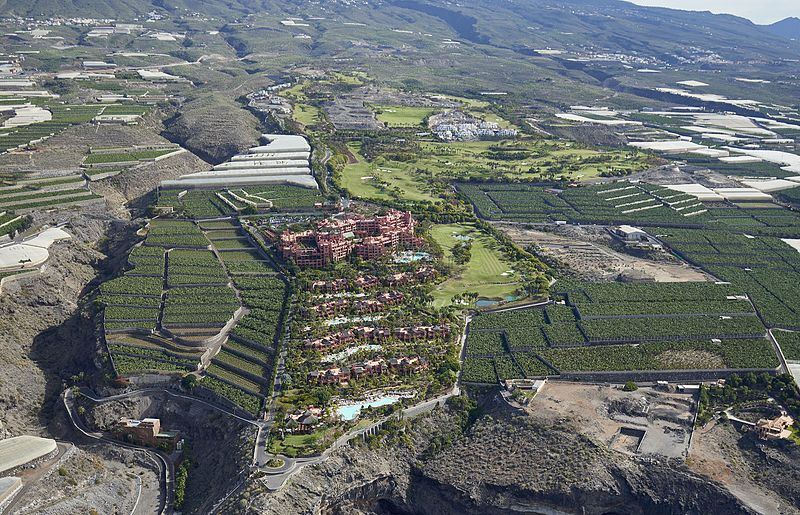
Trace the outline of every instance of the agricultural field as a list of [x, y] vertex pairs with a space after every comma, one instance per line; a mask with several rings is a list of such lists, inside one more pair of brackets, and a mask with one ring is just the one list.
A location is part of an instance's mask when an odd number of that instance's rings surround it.
[[84, 160], [84, 165], [90, 166], [123, 163], [131, 163], [148, 160], [152, 160], [171, 153], [181, 149], [179, 146], [154, 149], [141, 149], [137, 148], [129, 149], [111, 149], [107, 150], [99, 149], [94, 149]]
[[800, 333], [794, 332], [775, 330], [777, 331], [773, 331], [773, 335], [778, 342], [784, 355], [785, 359], [793, 361], [800, 361]]
[[721, 280], [733, 283], [749, 296], [767, 327], [791, 329], [800, 327], [800, 316], [795, 301], [800, 291], [800, 253], [780, 239], [781, 234], [790, 237], [796, 236], [797, 228], [794, 216], [786, 212], [784, 216], [769, 217], [773, 225], [747, 229], [747, 234], [738, 231], [667, 229], [661, 231], [660, 238], [683, 259], [704, 269]]
[[[489, 301], [511, 300], [522, 286], [519, 273], [514, 270], [514, 264], [499, 249], [496, 241], [490, 236], [476, 229], [473, 225], [459, 224], [446, 224], [431, 227], [431, 237], [442, 248], [446, 262], [453, 264], [457, 270], [451, 277], [436, 286], [433, 292], [434, 306], [439, 307], [452, 304], [453, 297], [472, 292], [478, 293], [480, 298]], [[452, 251], [453, 247], [466, 243], [471, 245], [470, 258], [464, 265], [454, 264]]]
[[159, 196], [156, 205], [160, 207], [172, 207], [177, 215], [195, 219], [202, 218], [211, 218], [223, 216], [229, 216], [235, 211], [218, 198], [217, 192], [202, 190], [194, 190], [183, 193], [179, 190], [162, 190], [158, 192]]
[[32, 178], [23, 175], [16, 177], [11, 177], [0, 182], [0, 212], [16, 212], [17, 214], [26, 213], [38, 208], [54, 208], [75, 206], [85, 202], [103, 198], [101, 196], [93, 193], [87, 187], [86, 181], [81, 175], [69, 175], [39, 178]]
[[[659, 284], [584, 283], [567, 281], [553, 286], [554, 298], [564, 304], [552, 304], [543, 309], [529, 309], [480, 315], [473, 319], [469, 329], [463, 380], [490, 384], [509, 377], [531, 377], [569, 372], [586, 372], [730, 369], [775, 369], [778, 361], [764, 327], [746, 296], [738, 294], [734, 285], [709, 283]], [[509, 376], [516, 368], [518, 375]]]
[[245, 196], [250, 197], [254, 202], [268, 201], [271, 205], [271, 209], [283, 211], [302, 210], [314, 209], [316, 203], [321, 203], [325, 201], [325, 197], [321, 195], [317, 191], [302, 187], [287, 185], [276, 184], [272, 185], [264, 185], [256, 187], [253, 186], [233, 191], [236, 193], [242, 192]]
[[[41, 98], [26, 98], [21, 102], [39, 106], [51, 112], [52, 116], [51, 120], [18, 127], [0, 129], [0, 152], [5, 152], [19, 148], [29, 147], [61, 132], [70, 126], [88, 123], [96, 116], [102, 113], [104, 106], [100, 105], [82, 105], [62, 104], [56, 100]], [[16, 105], [20, 101], [14, 101]]]
[[[117, 373], [127, 375], [149, 372], [175, 374], [200, 371], [204, 374], [199, 384], [234, 403], [255, 416], [260, 412], [264, 393], [271, 390], [274, 355], [282, 325], [287, 288], [268, 261], [262, 261], [257, 250], [248, 244], [236, 221], [216, 221], [199, 224], [183, 220], [155, 219], [149, 222], [145, 241], [131, 250], [128, 261], [131, 268], [123, 276], [101, 284], [95, 303], [103, 310], [106, 341]], [[207, 342], [218, 335], [244, 303], [250, 312], [237, 322], [206, 370], [200, 370], [200, 356], [207, 350]], [[228, 245], [230, 241], [239, 243], [235, 250], [218, 250], [222, 260], [208, 248]]]
[[474, 207], [477, 214], [484, 219], [536, 223], [551, 223], [555, 221], [566, 221], [574, 223], [594, 223], [610, 225], [629, 223], [641, 225], [664, 225], [675, 224], [681, 226], [704, 223], [707, 209], [700, 202], [690, 196], [669, 190], [652, 188], [647, 185], [635, 185], [627, 183], [581, 187], [562, 190], [543, 184], [479, 183], [457, 183], [458, 190]]

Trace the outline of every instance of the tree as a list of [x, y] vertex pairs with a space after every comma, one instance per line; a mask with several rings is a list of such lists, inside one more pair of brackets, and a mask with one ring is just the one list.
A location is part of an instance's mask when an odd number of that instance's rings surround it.
[[330, 401], [332, 396], [331, 392], [327, 389], [323, 388], [316, 388], [313, 394], [316, 399], [319, 406], [324, 408]]
[[630, 380], [625, 383], [623, 387], [623, 391], [630, 392], [632, 392], [638, 390], [638, 386], [631, 380]]
[[191, 393], [197, 384], [197, 376], [193, 374], [187, 374], [182, 378], [181, 383], [182, 387], [187, 391]]

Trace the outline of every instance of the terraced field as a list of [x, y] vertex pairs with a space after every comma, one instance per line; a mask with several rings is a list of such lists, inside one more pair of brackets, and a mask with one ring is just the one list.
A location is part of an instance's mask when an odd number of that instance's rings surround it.
[[[205, 373], [199, 384], [234, 403], [256, 416], [261, 408], [264, 394], [270, 391], [273, 381], [273, 362], [278, 336], [281, 332], [287, 287], [271, 266], [249, 242], [237, 222], [221, 220], [198, 224], [189, 221], [156, 219], [149, 222], [147, 236], [141, 245], [134, 247], [129, 256], [130, 269], [123, 276], [101, 284], [96, 301], [103, 311], [106, 342], [117, 373], [127, 375], [149, 372], [181, 374], [201, 370]], [[235, 326], [220, 350], [208, 345], [232, 319], [243, 303], [249, 311]], [[202, 370], [201, 357], [210, 352], [216, 352], [207, 368]], [[230, 245], [230, 241], [238, 243], [232, 250], [218, 249]]]
[[102, 196], [94, 194], [88, 189], [86, 181], [81, 175], [68, 175], [52, 177], [32, 178], [22, 175], [0, 182], [0, 213], [5, 212], [7, 217], [12, 213], [17, 215], [24, 214], [37, 209], [67, 207], [102, 198]]

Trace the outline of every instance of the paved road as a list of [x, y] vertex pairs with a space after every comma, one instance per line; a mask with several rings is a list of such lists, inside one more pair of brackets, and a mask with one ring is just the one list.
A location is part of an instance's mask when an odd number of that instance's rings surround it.
[[[89, 431], [85, 426], [76, 411], [74, 395], [71, 389], [66, 389], [62, 396], [63, 403], [73, 427], [79, 432], [88, 438], [118, 447], [123, 447], [136, 450], [143, 451], [153, 458], [158, 467], [162, 492], [160, 499], [159, 514], [168, 515], [173, 513], [174, 495], [174, 487], [173, 483], [174, 473], [174, 465], [168, 457], [156, 450], [132, 445], [106, 437], [103, 433]], [[112, 399], [106, 397], [107, 401]]]

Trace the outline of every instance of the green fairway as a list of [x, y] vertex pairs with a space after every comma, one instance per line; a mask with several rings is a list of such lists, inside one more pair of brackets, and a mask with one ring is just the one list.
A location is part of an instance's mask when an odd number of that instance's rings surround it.
[[293, 118], [298, 122], [305, 126], [309, 126], [314, 125], [319, 122], [321, 115], [320, 110], [316, 107], [307, 104], [295, 103], [293, 111]]
[[[448, 180], [467, 180], [477, 177], [494, 179], [539, 180], [565, 175], [573, 180], [585, 180], [598, 177], [602, 172], [612, 170], [639, 171], [649, 166], [646, 154], [633, 151], [621, 150], [600, 152], [567, 142], [532, 139], [497, 141], [455, 142], [421, 141], [416, 160], [402, 162], [389, 160], [378, 161], [378, 167], [364, 162], [358, 154], [358, 145], [350, 145], [350, 149], [360, 162], [348, 165], [343, 174], [343, 184], [351, 193], [367, 198], [385, 199], [391, 197], [387, 191], [378, 187], [380, 181], [385, 181], [389, 189], [397, 187], [399, 196], [409, 200], [431, 199], [432, 195], [427, 192], [424, 178], [417, 179], [416, 170], [426, 170], [437, 178]], [[375, 180], [361, 179], [374, 176]], [[510, 158], [497, 158], [502, 154]]]
[[514, 294], [520, 286], [517, 273], [513, 271], [513, 266], [496, 247], [496, 243], [493, 238], [479, 231], [472, 224], [448, 224], [446, 225], [435, 225], [431, 230], [431, 235], [444, 251], [446, 259], [452, 263], [451, 249], [458, 243], [469, 238], [472, 243], [471, 258], [453, 277], [438, 285], [433, 293], [435, 307], [440, 307], [452, 304], [453, 295], [469, 292], [477, 292], [481, 299], [501, 300]]
[[414, 168], [407, 164], [388, 161], [380, 164], [366, 162], [360, 154], [358, 145], [348, 145], [349, 149], [359, 162], [346, 165], [342, 173], [342, 185], [352, 196], [367, 199], [388, 200], [397, 197], [414, 201], [435, 201], [439, 198], [423, 190], [424, 182], [415, 178], [413, 174]]
[[376, 111], [378, 120], [387, 124], [388, 127], [423, 127], [425, 119], [436, 111], [434, 108], [398, 106], [375, 106], [372, 108]]

